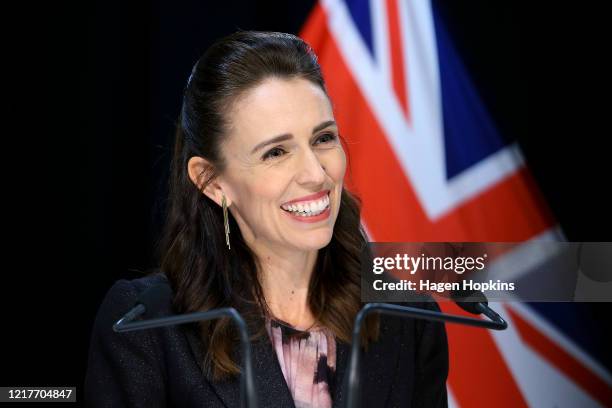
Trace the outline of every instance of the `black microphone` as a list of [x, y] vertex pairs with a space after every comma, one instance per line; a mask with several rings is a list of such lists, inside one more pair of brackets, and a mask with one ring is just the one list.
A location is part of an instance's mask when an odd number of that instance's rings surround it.
[[113, 325], [113, 330], [116, 332], [127, 331], [122, 329], [125, 325], [127, 323], [143, 315], [148, 311], [152, 314], [156, 311], [161, 309], [163, 300], [172, 296], [172, 291], [169, 285], [161, 284], [157, 284], [142, 292], [137, 299], [135, 306]]
[[496, 330], [502, 330], [507, 328], [507, 323], [501, 316], [488, 306], [488, 301], [485, 295], [480, 291], [467, 292], [463, 291], [454, 291], [451, 296], [457, 305], [461, 307], [463, 310], [476, 315], [483, 314], [488, 317], [492, 321], [498, 323], [500, 328]]
[[158, 284], [147, 289], [139, 296], [135, 306], [113, 325], [113, 331], [118, 332], [125, 332], [170, 326], [200, 321], [217, 319], [223, 317], [230, 317], [235, 323], [239, 329], [243, 358], [242, 364], [244, 371], [241, 375], [241, 407], [257, 408], [258, 404], [255, 389], [251, 349], [246, 323], [240, 314], [233, 308], [222, 308], [214, 309], [204, 312], [198, 312], [137, 321], [132, 321], [145, 313], [152, 315], [163, 306], [163, 300], [171, 296], [172, 290], [168, 284]]
[[[503, 330], [507, 328], [507, 323], [496, 313], [489, 308], [490, 311], [494, 313], [495, 318], [491, 318], [487, 313], [481, 312], [491, 320], [484, 320], [455, 315], [451, 315], [435, 311], [427, 310], [419, 308], [383, 303], [368, 303], [360, 310], [356, 316], [353, 330], [349, 364], [345, 378], [345, 389], [347, 389], [347, 396], [346, 407], [351, 408], [358, 408], [361, 402], [357, 396], [357, 392], [360, 388], [359, 368], [360, 366], [360, 347], [361, 339], [360, 334], [362, 323], [366, 316], [373, 312], [379, 312], [383, 314], [434, 321], [447, 322], [497, 330]], [[482, 298], [477, 298], [487, 302], [483, 294], [481, 292]], [[474, 306], [473, 310], [477, 310], [482, 306]]]

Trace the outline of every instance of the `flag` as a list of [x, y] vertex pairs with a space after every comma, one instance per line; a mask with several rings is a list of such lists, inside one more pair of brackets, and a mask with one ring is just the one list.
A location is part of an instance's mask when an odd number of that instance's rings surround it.
[[[517, 143], [500, 133], [472, 82], [433, 3], [427, 0], [321, 0], [313, 9], [300, 34], [318, 55], [341, 134], [345, 140], [349, 163], [344, 185], [362, 199], [362, 221], [371, 241], [383, 242], [472, 241], [514, 241], [525, 247], [536, 241], [560, 239], [561, 233], [527, 168]], [[565, 330], [550, 318], [546, 308], [510, 302], [497, 305], [511, 327], [500, 333], [448, 324], [450, 363], [448, 384], [450, 406], [467, 407], [491, 406], [508, 407], [533, 406], [612, 406], [611, 374]], [[448, 313], [463, 313], [455, 305], [445, 303], [440, 306]]]

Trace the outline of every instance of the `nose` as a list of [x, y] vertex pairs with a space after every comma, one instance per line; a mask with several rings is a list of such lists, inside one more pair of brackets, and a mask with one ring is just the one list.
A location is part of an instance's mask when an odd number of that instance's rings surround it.
[[325, 167], [316, 153], [309, 149], [307, 149], [299, 162], [299, 167], [297, 177], [297, 182], [300, 184], [312, 185], [314, 186], [324, 184], [326, 177], [326, 172]]

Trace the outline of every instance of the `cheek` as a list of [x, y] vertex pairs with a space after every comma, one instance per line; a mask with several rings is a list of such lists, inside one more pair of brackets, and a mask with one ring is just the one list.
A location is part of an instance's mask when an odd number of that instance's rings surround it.
[[346, 154], [342, 148], [338, 148], [329, 154], [327, 159], [325, 165], [326, 170], [330, 177], [336, 181], [339, 181], [343, 179], [346, 171]]
[[250, 203], [255, 205], [254, 201], [256, 201], [259, 205], [266, 206], [270, 203], [274, 204], [278, 203], [282, 194], [286, 176], [284, 173], [268, 172], [268, 174], [258, 174], [260, 175], [250, 180], [245, 198], [247, 205]]

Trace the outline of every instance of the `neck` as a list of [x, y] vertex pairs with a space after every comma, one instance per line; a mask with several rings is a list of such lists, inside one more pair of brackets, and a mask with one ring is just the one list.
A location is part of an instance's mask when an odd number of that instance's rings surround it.
[[260, 280], [265, 298], [273, 317], [284, 321], [299, 329], [305, 329], [311, 327], [315, 322], [308, 303], [309, 285], [319, 251], [285, 251], [260, 249], [256, 252], [261, 261]]

